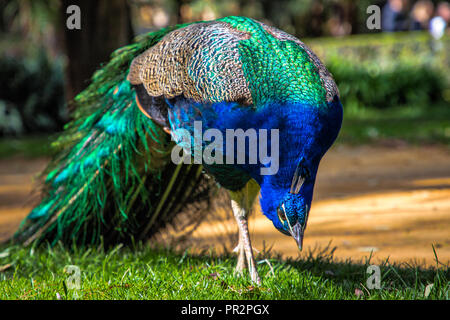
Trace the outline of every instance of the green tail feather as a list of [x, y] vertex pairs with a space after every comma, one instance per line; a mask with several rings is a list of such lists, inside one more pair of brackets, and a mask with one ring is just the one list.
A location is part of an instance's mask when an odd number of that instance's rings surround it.
[[12, 239], [25, 244], [47, 241], [53, 244], [58, 241], [65, 243], [96, 244], [102, 239], [107, 244], [147, 239], [173, 220], [175, 216], [188, 207], [193, 220], [201, 218], [200, 211], [205, 211], [205, 206], [214, 187], [201, 173], [201, 167], [197, 165], [174, 165], [169, 158], [173, 144], [167, 134], [151, 120], [145, 117], [136, 105], [134, 89], [126, 79], [131, 61], [139, 54], [156, 43], [168, 32], [178, 27], [173, 27], [145, 35], [135, 43], [116, 51], [107, 65], [94, 74], [91, 85], [75, 98], [74, 120], [66, 126], [64, 134], [53, 144], [59, 151], [44, 173], [46, 177], [42, 189], [43, 199], [30, 213]]

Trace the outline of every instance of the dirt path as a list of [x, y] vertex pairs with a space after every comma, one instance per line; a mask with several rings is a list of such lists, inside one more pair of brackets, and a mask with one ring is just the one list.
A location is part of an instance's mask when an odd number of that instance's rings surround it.
[[[440, 147], [415, 147], [369, 146], [355, 147], [339, 146], [331, 149], [320, 165], [313, 204], [304, 241], [305, 251], [317, 247], [324, 247], [332, 240], [331, 246], [336, 246], [335, 256], [342, 259], [351, 258], [356, 261], [373, 253], [374, 261], [388, 258], [392, 262], [414, 261], [431, 265], [435, 264], [433, 251], [431, 245], [434, 244], [440, 261], [449, 264], [450, 256], [450, 150]], [[32, 187], [32, 177], [45, 166], [46, 160], [42, 159], [30, 161], [19, 158], [0, 160], [0, 241], [12, 234], [31, 207], [25, 205]], [[263, 249], [263, 243], [286, 256], [297, 256], [299, 253], [292, 238], [284, 236], [274, 229], [270, 221], [261, 214], [257, 203], [254, 213], [250, 219], [250, 228], [255, 249]], [[227, 234], [234, 232], [236, 228], [233, 221], [225, 222], [204, 222], [194, 234], [194, 243], [201, 243], [202, 247], [214, 246], [220, 249]], [[227, 243], [229, 250], [232, 244]]]

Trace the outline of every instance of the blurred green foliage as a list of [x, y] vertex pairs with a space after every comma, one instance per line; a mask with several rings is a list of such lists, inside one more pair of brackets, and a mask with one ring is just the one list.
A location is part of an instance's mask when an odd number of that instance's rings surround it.
[[421, 105], [429, 105], [438, 104], [450, 107], [450, 37], [444, 37], [441, 42], [436, 42], [425, 32], [413, 32], [411, 33], [400, 33], [361, 35], [338, 38], [329, 38], [306, 40], [307, 44], [321, 57], [334, 77], [338, 85], [344, 107], [353, 109], [357, 108], [372, 107], [385, 109], [396, 106]]
[[0, 134], [11, 134], [45, 132], [53, 132], [61, 130], [67, 119], [64, 97], [64, 79], [62, 61], [58, 59], [51, 61], [45, 51], [40, 51], [36, 56], [24, 58], [18, 58], [7, 55], [0, 55], [0, 88], [2, 88], [0, 95]]
[[433, 65], [446, 70], [450, 70], [450, 36], [446, 35], [441, 40], [437, 41], [430, 36], [428, 32], [409, 32], [382, 33], [367, 35], [355, 35], [343, 37], [330, 37], [303, 39], [323, 61], [327, 61], [333, 58], [346, 61], [363, 66], [367, 68], [372, 68], [374, 72], [381, 71], [403, 64], [408, 64], [413, 66], [424, 65]]
[[0, 135], [12, 135], [59, 131], [67, 120], [64, 96], [64, 83], [63, 58], [56, 43], [56, 25], [59, 0], [11, 0], [0, 2]]
[[9, 36], [13, 35], [20, 36], [39, 45], [47, 44], [51, 46], [53, 41], [54, 31], [58, 17], [59, 4], [59, 0], [9, 0], [7, 1], [0, 1], [0, 32], [8, 33]]
[[353, 144], [357, 145], [361, 144], [379, 142], [385, 142], [392, 146], [408, 144], [436, 144], [436, 143], [450, 147], [450, 109], [448, 105], [442, 104], [428, 105], [413, 104], [405, 106], [395, 106], [383, 110], [372, 108], [346, 108], [341, 132], [336, 143]]
[[422, 65], [416, 67], [400, 64], [394, 68], [384, 71], [376, 72], [358, 65], [352, 64], [347, 61], [339, 61], [333, 60], [328, 66], [329, 71], [333, 74], [338, 85], [344, 107], [348, 106], [353, 108], [372, 107], [383, 109], [389, 108], [395, 106], [405, 106], [413, 104], [430, 105], [443, 102], [446, 90], [448, 90], [444, 75], [438, 69]]

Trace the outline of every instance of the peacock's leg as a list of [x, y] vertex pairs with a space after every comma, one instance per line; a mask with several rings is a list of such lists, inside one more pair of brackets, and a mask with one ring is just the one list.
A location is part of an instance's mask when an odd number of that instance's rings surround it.
[[242, 270], [245, 265], [243, 257], [245, 253], [247, 259], [247, 263], [252, 281], [260, 285], [261, 281], [259, 275], [257, 271], [250, 239], [247, 216], [248, 212], [236, 202], [237, 201], [232, 200], [232, 206], [234, 215], [238, 225], [239, 231], [239, 251], [238, 263], [236, 269], [238, 272]]
[[248, 217], [253, 203], [259, 191], [259, 187], [254, 180], [251, 180], [243, 189], [236, 192], [230, 192], [232, 200], [231, 203], [234, 216], [237, 222], [239, 231], [238, 260], [235, 272], [242, 273], [245, 266], [245, 258], [249, 270], [252, 281], [258, 284], [262, 283], [258, 274], [251, 244], [248, 226]]
[[245, 265], [245, 255], [243, 243], [243, 237], [241, 232], [239, 228], [239, 241], [238, 245], [234, 250], [234, 252], [238, 252], [238, 259], [235, 271], [238, 274], [243, 274], [243, 272], [246, 266]]

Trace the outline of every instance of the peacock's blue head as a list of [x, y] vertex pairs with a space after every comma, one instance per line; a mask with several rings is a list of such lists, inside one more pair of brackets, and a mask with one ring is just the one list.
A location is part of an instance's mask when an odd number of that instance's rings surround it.
[[274, 222], [275, 227], [282, 233], [294, 238], [300, 250], [302, 249], [303, 238], [306, 227], [310, 207], [310, 203], [305, 203], [306, 201], [304, 197], [300, 194], [294, 194], [288, 193], [283, 201], [279, 205], [276, 210], [277, 223]]
[[306, 165], [301, 161], [298, 166], [292, 179], [291, 186], [289, 190], [274, 192], [273, 187], [271, 191], [262, 189], [262, 193], [266, 193], [262, 197], [261, 205], [264, 212], [272, 221], [275, 227], [284, 234], [294, 238], [300, 250], [302, 249], [303, 238], [308, 219], [309, 212], [311, 205], [312, 198], [315, 179], [315, 173], [310, 171]]

